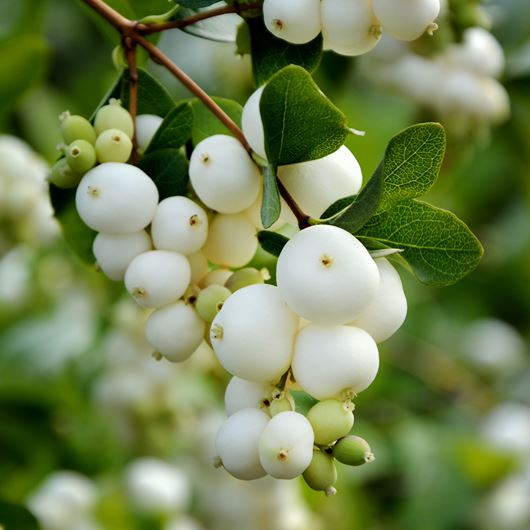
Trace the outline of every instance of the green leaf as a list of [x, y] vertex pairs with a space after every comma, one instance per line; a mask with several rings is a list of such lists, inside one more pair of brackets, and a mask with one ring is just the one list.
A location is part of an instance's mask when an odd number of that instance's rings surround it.
[[295, 45], [287, 42], [274, 36], [265, 26], [262, 18], [247, 20], [250, 29], [251, 39], [252, 66], [255, 82], [259, 86], [269, 80], [276, 72], [289, 65], [299, 65], [309, 72], [313, 72], [318, 68], [322, 55], [322, 39], [320, 35], [307, 44]]
[[0, 527], [9, 530], [39, 530], [40, 528], [37, 520], [27, 509], [22, 506], [11, 503], [4, 500], [0, 500]]
[[150, 143], [146, 151], [147, 154], [160, 149], [171, 148], [180, 148], [190, 139], [192, 132], [194, 115], [190, 102], [185, 102], [177, 105], [164, 119]]
[[257, 237], [260, 244], [263, 249], [276, 257], [279, 256], [282, 250], [285, 245], [290, 239], [278, 233], [270, 231], [262, 230], [257, 233]]
[[192, 9], [196, 9], [206, 7], [214, 4], [218, 2], [218, 0], [179, 0], [178, 3], [179, 5]]
[[339, 199], [333, 203], [325, 210], [321, 216], [321, 219], [329, 219], [337, 215], [350, 206], [356, 201], [357, 195], [353, 195], [345, 197]]
[[160, 200], [175, 195], [186, 195], [189, 180], [188, 173], [188, 162], [185, 156], [177, 149], [168, 148], [170, 149], [160, 149], [148, 154], [140, 161], [139, 166], [155, 183], [159, 192]]
[[278, 186], [276, 167], [269, 165], [262, 168], [263, 180], [263, 197], [261, 209], [261, 220], [264, 228], [268, 228], [279, 218], [281, 211], [281, 204]]
[[322, 93], [309, 74], [300, 66], [287, 66], [272, 77], [265, 87], [260, 102], [260, 110], [263, 122], [267, 155], [270, 162], [276, 166], [302, 162], [323, 157], [335, 151], [343, 144], [348, 133], [345, 115], [331, 103]]
[[[217, 134], [222, 134], [233, 135], [206, 106], [199, 99], [194, 99], [191, 103], [194, 115], [192, 138], [194, 146], [207, 137]], [[237, 125], [241, 125], [242, 106], [238, 103], [229, 99], [217, 97], [212, 98], [232, 119]]]
[[411, 266], [418, 279], [423, 283], [431, 285], [450, 285], [460, 280], [477, 266], [483, 253], [481, 244], [465, 224], [449, 211], [439, 209], [420, 201], [405, 198], [391, 208], [372, 217], [356, 235], [364, 242], [364, 238], [371, 238], [386, 247], [403, 249], [402, 256]]
[[93, 123], [98, 110], [105, 105], [106, 105], [111, 98], [119, 99], [121, 92], [121, 87], [123, 80], [123, 71], [108, 90], [90, 116], [89, 121]]

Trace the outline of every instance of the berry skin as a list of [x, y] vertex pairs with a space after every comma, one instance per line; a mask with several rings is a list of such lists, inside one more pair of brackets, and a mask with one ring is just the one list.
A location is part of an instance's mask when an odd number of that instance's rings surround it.
[[307, 469], [303, 472], [303, 478], [309, 487], [317, 491], [325, 491], [327, 496], [335, 495], [336, 491], [333, 486], [337, 480], [337, 470], [333, 458], [325, 453], [317, 449], [314, 449], [311, 463]]
[[79, 184], [76, 194], [76, 206], [81, 219], [93, 230], [114, 234], [137, 232], [146, 227], [152, 221], [158, 202], [158, 191], [154, 183], [143, 171], [136, 167], [128, 164], [114, 163], [107, 163], [96, 166], [86, 173]]
[[208, 273], [208, 261], [206, 257], [203, 252], [199, 251], [191, 254], [186, 255], [190, 265], [191, 275], [190, 283], [193, 285], [198, 285]]
[[230, 136], [224, 135], [214, 135], [200, 142], [194, 149], [190, 159], [189, 173], [192, 186], [197, 195], [206, 206], [221, 213], [232, 214], [241, 212], [251, 206], [258, 196], [261, 185], [261, 176], [259, 170], [238, 140]]
[[225, 268], [218, 268], [207, 273], [203, 278], [200, 283], [200, 288], [205, 288], [211, 285], [220, 285], [224, 286], [226, 282], [231, 276], [234, 273], [230, 270]]
[[147, 149], [151, 141], [155, 135], [163, 120], [162, 118], [156, 115], [148, 114], [143, 114], [136, 117], [136, 137], [139, 151], [145, 152]]
[[333, 447], [332, 451], [333, 457], [343, 464], [354, 466], [358, 466], [367, 463], [373, 462], [375, 458], [368, 443], [361, 437], [353, 435], [349, 435], [339, 440]]
[[87, 119], [78, 115], [72, 115], [66, 110], [59, 118], [61, 122], [60, 128], [63, 139], [66, 144], [70, 144], [75, 141], [81, 139], [86, 141], [93, 145], [95, 144], [96, 138], [96, 133], [93, 127]]
[[361, 169], [355, 157], [347, 147], [343, 146], [332, 154], [317, 160], [284, 166], [280, 166], [278, 170], [278, 177], [303, 211], [312, 217], [319, 218], [328, 207], [338, 199], [359, 193], [362, 183], [362, 174]]
[[102, 132], [98, 137], [96, 141], [95, 148], [97, 159], [100, 163], [110, 162], [125, 163], [130, 158], [132, 150], [132, 141], [124, 132], [118, 129], [109, 129]]
[[352, 320], [364, 310], [374, 299], [379, 285], [379, 274], [377, 266], [364, 246], [353, 236], [344, 230], [330, 225], [317, 225], [305, 229], [295, 234], [283, 248], [277, 263], [277, 285], [282, 295], [293, 311], [309, 321], [324, 324], [342, 324]]
[[67, 162], [71, 169], [75, 172], [83, 174], [92, 168], [96, 162], [96, 152], [92, 144], [84, 140], [76, 140], [69, 145], [66, 149], [65, 154]]
[[363, 330], [349, 326], [324, 326], [316, 324], [309, 324], [301, 329], [297, 336], [292, 366], [293, 376], [304, 391], [317, 399], [322, 400], [346, 397], [359, 393], [368, 387], [376, 377], [379, 366], [379, 358], [377, 346], [373, 339]]
[[224, 285], [232, 292], [235, 292], [244, 287], [256, 284], [263, 284], [265, 280], [271, 278], [266, 269], [258, 270], [257, 269], [248, 267], [235, 271], [228, 279]]
[[208, 218], [206, 213], [201, 207], [191, 200], [183, 196], [167, 197], [158, 204], [152, 223], [151, 232], [155, 248], [165, 250], [171, 250], [185, 254], [191, 254], [200, 250], [205, 244], [208, 234]]
[[188, 260], [183, 255], [174, 252], [159, 250], [153, 250], [141, 254], [134, 258], [127, 268], [124, 279], [127, 290], [139, 305], [146, 307], [160, 307], [175, 301], [183, 295], [189, 284], [191, 274]]
[[258, 409], [247, 408], [236, 412], [227, 419], [217, 434], [215, 445], [217, 453], [225, 469], [236, 478], [243, 480], [253, 480], [267, 475], [259, 460], [258, 445], [260, 438], [269, 421], [269, 417], [262, 411]]
[[273, 386], [269, 383], [257, 382], [248, 381], [234, 376], [231, 379], [226, 388], [224, 398], [226, 413], [228, 417], [240, 410], [248, 408], [260, 409], [266, 412], [272, 399]]
[[121, 106], [121, 100], [111, 99], [108, 104], [100, 108], [96, 114], [94, 122], [94, 126], [96, 133], [98, 136], [104, 131], [110, 129], [118, 129], [126, 134], [130, 140], [133, 136], [134, 130], [134, 125], [133, 120], [129, 112]]
[[67, 161], [66, 158], [61, 158], [52, 166], [48, 177], [49, 182], [62, 189], [67, 189], [76, 187], [79, 183], [83, 175], [72, 170]]
[[291, 411], [286, 411], [276, 415], [268, 422], [259, 439], [259, 459], [265, 471], [275, 478], [284, 479], [292, 479], [303, 473], [310, 465], [313, 455], [314, 435], [309, 421], [301, 414]]
[[93, 244], [93, 252], [98, 265], [107, 277], [115, 281], [123, 281], [126, 270], [132, 260], [137, 256], [151, 249], [151, 241], [148, 234], [144, 230], [126, 234], [111, 234], [99, 233], [96, 237]]
[[222, 306], [225, 300], [232, 294], [230, 290], [225, 287], [218, 285], [211, 285], [200, 291], [195, 304], [196, 310], [199, 316], [206, 322], [212, 322]]
[[189, 358], [197, 349], [203, 340], [205, 325], [203, 321], [197, 314], [193, 307], [180, 300], [175, 303], [156, 310], [149, 317], [145, 325], [145, 338], [153, 348], [171, 362], [182, 362]]
[[264, 159], [267, 159], [264, 140], [264, 132], [260, 110], [260, 99], [265, 87], [261, 86], [248, 99], [243, 108], [241, 121], [242, 125], [242, 129], [245, 137], [252, 148], [258, 155]]
[[311, 424], [315, 435], [315, 444], [320, 445], [329, 445], [349, 433], [354, 423], [353, 406], [351, 402], [347, 401], [341, 401], [334, 399], [330, 399], [321, 401], [312, 407], [307, 414], [307, 418]]
[[278, 380], [288, 369], [292, 358], [294, 338], [297, 332], [298, 318], [288, 307], [281, 297], [278, 288], [263, 283], [242, 288], [227, 299], [212, 324], [210, 337], [215, 354], [225, 369], [234, 375], [247, 380], [259, 382], [269, 382]]
[[293, 44], [301, 44], [309, 42], [318, 36], [321, 30], [320, 4], [320, 0], [290, 0], [287, 2], [284, 0], [264, 0], [263, 5], [263, 14], [265, 25], [270, 32], [277, 37]]

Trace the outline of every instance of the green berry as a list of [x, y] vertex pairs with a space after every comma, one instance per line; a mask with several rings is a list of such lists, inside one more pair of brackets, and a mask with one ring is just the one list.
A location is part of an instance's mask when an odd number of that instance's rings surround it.
[[275, 391], [273, 394], [273, 398], [271, 401], [269, 408], [270, 415], [273, 416], [282, 412], [295, 410], [295, 404], [293, 399], [290, 393], [281, 391]]
[[96, 162], [96, 152], [92, 144], [85, 140], [79, 139], [71, 143], [65, 150], [66, 159], [71, 169], [76, 172], [83, 174], [93, 167]]
[[374, 461], [375, 458], [367, 441], [360, 437], [353, 435], [349, 435], [337, 441], [332, 450], [333, 456], [340, 462], [347, 465], [357, 466]]
[[75, 141], [81, 139], [95, 145], [96, 137], [96, 133], [93, 127], [87, 119], [78, 115], [71, 115], [67, 110], [61, 114], [59, 118], [61, 122], [60, 128], [63, 139], [66, 144], [70, 144]]
[[121, 106], [120, 100], [114, 99], [110, 99], [109, 104], [100, 108], [97, 113], [95, 118], [94, 125], [98, 137], [103, 132], [109, 129], [118, 129], [126, 134], [130, 138], [132, 138], [134, 130], [134, 125], [133, 120], [129, 112]]
[[97, 159], [99, 163], [110, 162], [119, 162], [124, 163], [128, 161], [132, 151], [132, 142], [128, 136], [122, 131], [118, 129], [109, 129], [102, 132], [97, 138], [95, 147]]
[[232, 294], [230, 290], [220, 285], [212, 284], [201, 291], [198, 296], [196, 302], [196, 310], [200, 317], [206, 322], [212, 322], [226, 299]]
[[337, 470], [332, 457], [314, 448], [312, 461], [307, 469], [303, 473], [303, 477], [308, 486], [313, 489], [319, 491], [325, 491], [328, 496], [333, 495], [337, 492], [333, 486], [337, 479]]
[[338, 439], [346, 435], [351, 429], [354, 423], [353, 406], [350, 401], [341, 401], [332, 399], [319, 402], [308, 411], [307, 417], [313, 428], [315, 435], [315, 444], [320, 445], [330, 445]]
[[54, 163], [50, 171], [48, 178], [49, 182], [62, 189], [74, 188], [78, 185], [83, 175], [72, 170], [67, 161], [66, 158], [62, 158]]
[[234, 292], [244, 287], [255, 284], [263, 284], [265, 280], [269, 279], [270, 275], [267, 269], [263, 269], [259, 270], [254, 268], [247, 267], [236, 271], [232, 274], [225, 284], [227, 288]]

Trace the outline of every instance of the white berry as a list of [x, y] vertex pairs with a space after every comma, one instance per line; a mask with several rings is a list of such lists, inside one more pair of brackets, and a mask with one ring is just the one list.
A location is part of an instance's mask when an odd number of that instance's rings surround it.
[[200, 283], [200, 287], [203, 288], [207, 287], [210, 285], [219, 285], [224, 286], [226, 282], [231, 276], [234, 272], [226, 268], [220, 268], [216, 269], [209, 272], [204, 276]]
[[247, 408], [258, 408], [267, 407], [267, 400], [271, 401], [273, 386], [269, 383], [248, 381], [234, 376], [231, 379], [226, 388], [224, 398], [226, 413], [228, 417], [240, 410]]
[[162, 118], [156, 115], [148, 114], [144, 114], [136, 116], [136, 137], [139, 150], [143, 152], [146, 150], [161, 124], [163, 120]]
[[258, 155], [267, 160], [265, 145], [264, 132], [260, 109], [260, 99], [265, 86], [261, 86], [249, 97], [243, 108], [241, 121], [242, 125], [242, 129], [245, 137], [252, 148]]
[[190, 283], [194, 285], [199, 285], [202, 280], [204, 279], [208, 272], [208, 261], [206, 257], [202, 251], [198, 251], [193, 253], [186, 256], [190, 265], [190, 270], [191, 274]]

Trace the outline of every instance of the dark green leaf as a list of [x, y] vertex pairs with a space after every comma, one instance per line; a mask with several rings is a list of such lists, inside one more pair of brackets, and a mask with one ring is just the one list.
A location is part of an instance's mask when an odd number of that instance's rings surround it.
[[159, 192], [160, 200], [175, 195], [185, 195], [187, 191], [188, 181], [188, 162], [185, 156], [177, 149], [161, 149], [148, 154], [140, 161], [139, 166], [142, 170], [146, 172], [155, 183]]
[[262, 248], [266, 251], [275, 256], [279, 256], [282, 250], [285, 245], [290, 239], [278, 233], [270, 231], [262, 230], [257, 233], [258, 240]]
[[322, 56], [322, 39], [321, 34], [310, 42], [302, 45], [294, 45], [276, 37], [265, 27], [262, 17], [247, 20], [250, 29], [251, 37], [252, 65], [255, 82], [258, 87], [267, 81], [277, 72], [289, 64], [298, 65], [311, 72], [317, 69]]
[[287, 66], [272, 77], [265, 87], [260, 102], [260, 110], [263, 121], [267, 154], [269, 161], [275, 165], [286, 165], [321, 158], [335, 151], [343, 144], [348, 133], [345, 115], [331, 103], [322, 93], [309, 74], [300, 66]]
[[173, 4], [171, 4], [166, 0], [150, 0], [147, 2], [144, 0], [128, 0], [131, 6], [134, 11], [134, 19], [136, 20], [140, 19], [149, 15], [157, 15], [165, 13], [171, 8]]
[[120, 98], [121, 91], [121, 87], [123, 80], [123, 71], [100, 101], [99, 103], [92, 113], [89, 119], [92, 123], [94, 120], [98, 110], [102, 107], [107, 104], [110, 99], [113, 98], [117, 99]]
[[9, 530], [39, 530], [40, 527], [36, 518], [24, 507], [1, 500], [0, 501], [0, 527]]
[[[200, 100], [194, 99], [191, 103], [193, 108], [194, 116], [192, 136], [192, 142], [195, 145], [207, 137], [217, 134], [224, 134], [231, 135], [231, 133], [219, 120]], [[224, 98], [214, 97], [213, 99], [232, 119], [237, 125], [241, 125], [241, 120], [242, 108], [240, 104], [232, 100]]]
[[251, 35], [249, 27], [245, 20], [237, 27], [236, 42], [237, 55], [249, 55], [252, 53], [251, 42]]
[[212, 5], [218, 2], [218, 0], [179, 0], [178, 3], [179, 5], [192, 9], [196, 9], [206, 7], [210, 5]]
[[356, 235], [362, 240], [366, 237], [377, 241], [386, 247], [403, 249], [402, 257], [411, 265], [417, 278], [423, 283], [433, 285], [449, 285], [455, 283], [477, 267], [483, 252], [481, 244], [465, 224], [452, 213], [416, 200], [406, 199], [396, 203], [391, 209], [373, 216]]
[[262, 167], [263, 181], [263, 197], [261, 209], [261, 220], [264, 228], [268, 228], [279, 218], [281, 211], [281, 204], [278, 186], [276, 170], [271, 164], [263, 168]]
[[327, 219], [331, 218], [335, 216], [347, 208], [355, 202], [357, 195], [352, 195], [337, 200], [326, 209], [321, 216], [321, 219]]
[[148, 153], [161, 149], [170, 148], [180, 148], [190, 139], [192, 132], [194, 115], [190, 102], [185, 102], [179, 104], [166, 116], [149, 145], [146, 151]]

